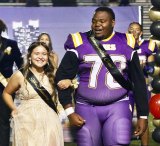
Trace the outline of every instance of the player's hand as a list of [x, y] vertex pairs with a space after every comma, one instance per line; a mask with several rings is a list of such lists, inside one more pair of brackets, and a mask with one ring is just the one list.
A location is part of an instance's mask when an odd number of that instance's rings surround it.
[[81, 127], [85, 124], [85, 120], [79, 115], [77, 113], [73, 113], [68, 116], [68, 117], [71, 125], [74, 126]]
[[138, 137], [143, 135], [147, 128], [148, 124], [148, 119], [139, 118], [137, 122], [136, 128], [134, 132], [134, 135]]

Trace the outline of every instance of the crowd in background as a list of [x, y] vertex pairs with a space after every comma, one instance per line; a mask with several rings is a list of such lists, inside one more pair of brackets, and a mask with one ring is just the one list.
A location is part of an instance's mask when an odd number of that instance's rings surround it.
[[[118, 3], [119, 6], [128, 6], [130, 2], [130, 0], [91, 0], [92, 3], [92, 1], [95, 2], [97, 5], [101, 5], [106, 6], [110, 4], [108, 3]], [[40, 2], [39, 0], [1, 0], [0, 3], [6, 3], [10, 2], [15, 3], [26, 3], [26, 6], [30, 6], [28, 7], [34, 6], [38, 7]], [[53, 4], [53, 6], [77, 6], [77, 2], [81, 2], [81, 0], [77, 1], [78, 0], [51, 0], [51, 1]]]

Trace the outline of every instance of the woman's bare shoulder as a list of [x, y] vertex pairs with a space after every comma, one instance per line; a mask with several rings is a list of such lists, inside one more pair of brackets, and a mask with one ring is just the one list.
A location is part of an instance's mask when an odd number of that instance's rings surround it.
[[24, 77], [21, 71], [19, 70], [15, 71], [12, 75], [11, 78], [15, 79], [19, 79], [17, 81], [24, 78]]

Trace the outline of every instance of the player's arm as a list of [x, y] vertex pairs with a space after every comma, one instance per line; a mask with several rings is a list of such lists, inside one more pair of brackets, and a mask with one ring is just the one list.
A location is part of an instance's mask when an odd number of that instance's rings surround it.
[[148, 122], [147, 118], [149, 113], [149, 110], [147, 96], [147, 91], [146, 84], [143, 72], [142, 71], [140, 66], [139, 59], [137, 52], [134, 52], [133, 55], [132, 59], [129, 66], [130, 73], [131, 79], [133, 83], [133, 90], [136, 104], [137, 110], [138, 120], [135, 132], [134, 131], [135, 136], [139, 136], [143, 134], [145, 131], [147, 127]]
[[[80, 40], [75, 41], [74, 36], [75, 38], [75, 35], [69, 34], [66, 41], [64, 45], [64, 48], [67, 50], [62, 60], [56, 73], [56, 83], [59, 84], [60, 84], [61, 81], [67, 79], [71, 80], [74, 79], [78, 71], [79, 64], [78, 53], [76, 49], [77, 45], [78, 47], [77, 43], [76, 42], [80, 42], [78, 41]], [[73, 89], [70, 87], [64, 90], [61, 89], [64, 87], [58, 87], [59, 100], [64, 108], [67, 107], [65, 106], [72, 103], [72, 96], [71, 96]], [[82, 40], [81, 37], [82, 36], [78, 33], [76, 33], [77, 38], [81, 38], [79, 39]], [[82, 43], [78, 43], [80, 45], [83, 43], [81, 42], [83, 41], [79, 41]]]
[[144, 75], [142, 70], [140, 66], [138, 55], [136, 51], [134, 53], [133, 51], [133, 56], [129, 66], [130, 73], [131, 79], [133, 83], [133, 90], [136, 104], [137, 108], [137, 111], [138, 117], [143, 116], [148, 116], [149, 112], [147, 96], [147, 91]]
[[[79, 62], [77, 57], [75, 53], [71, 51], [67, 51], [62, 60], [58, 69], [56, 73], [56, 82], [58, 85], [58, 82], [64, 79], [72, 79], [76, 76], [78, 69]], [[58, 90], [58, 95], [60, 102], [64, 108], [67, 115], [72, 125], [77, 126], [82, 126], [84, 123], [85, 122], [83, 118], [79, 115], [74, 112], [74, 110], [72, 102], [72, 92], [73, 90], [70, 86], [69, 88], [62, 90], [59, 87]]]
[[[56, 73], [56, 83], [60, 82], [61, 80], [68, 79], [72, 79], [76, 76], [78, 69], [78, 59], [75, 53], [71, 51], [67, 51], [62, 60]], [[60, 102], [63, 106], [64, 107], [69, 104], [72, 104], [72, 96], [71, 96], [73, 89], [70, 87], [64, 90], [60, 90], [62, 89], [58, 88], [58, 94]]]

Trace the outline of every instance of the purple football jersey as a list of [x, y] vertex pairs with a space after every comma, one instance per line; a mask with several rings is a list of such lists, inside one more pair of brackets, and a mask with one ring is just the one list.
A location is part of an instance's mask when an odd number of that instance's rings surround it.
[[[124, 98], [127, 93], [127, 90], [121, 87], [121, 85], [115, 81], [110, 73], [103, 64], [100, 58], [88, 40], [87, 35], [86, 33], [77, 33], [75, 34], [70, 34], [65, 44], [65, 48], [66, 50], [75, 52], [79, 60], [79, 72], [78, 70], [79, 82], [80, 82], [76, 93], [76, 100], [80, 102], [84, 102], [88, 103], [101, 105], [116, 101], [121, 99]], [[133, 49], [129, 46], [127, 45], [126, 41], [125, 36], [120, 33], [114, 32], [109, 39], [104, 40], [100, 42], [102, 44], [104, 48], [111, 57], [113, 61], [122, 74], [124, 75], [127, 80], [128, 77], [127, 70], [128, 66], [127, 66], [129, 61], [131, 60]]]
[[137, 50], [139, 57], [140, 62], [142, 63], [146, 63], [147, 62], [147, 58], [151, 55], [156, 52], [158, 48], [157, 47], [155, 44], [156, 43], [151, 40], [141, 40], [139, 44], [139, 49]]

